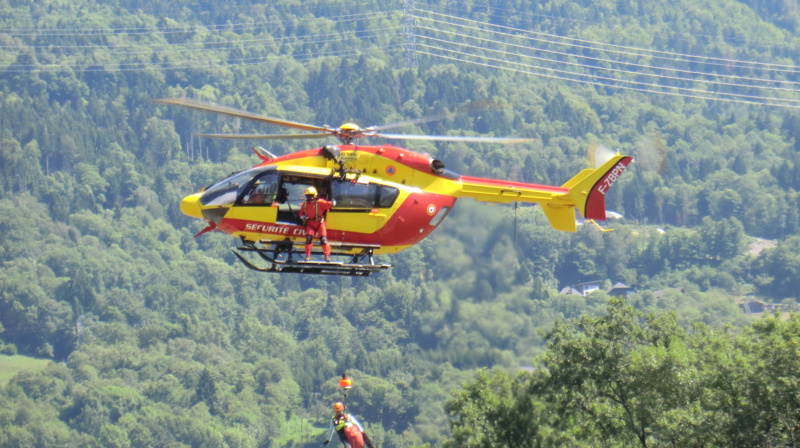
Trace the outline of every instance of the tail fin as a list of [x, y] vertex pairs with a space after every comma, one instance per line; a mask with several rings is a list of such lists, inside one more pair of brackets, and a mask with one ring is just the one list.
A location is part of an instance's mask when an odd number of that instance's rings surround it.
[[543, 201], [540, 205], [546, 216], [550, 225], [556, 230], [570, 232], [576, 232], [577, 228], [574, 209], [573, 206], [565, 205], [556, 205], [544, 202]]
[[628, 156], [616, 155], [597, 169], [588, 169], [584, 170], [561, 186], [568, 189], [570, 198], [574, 201], [575, 206], [585, 219], [606, 220], [605, 195], [612, 185], [622, 174], [634, 158]]

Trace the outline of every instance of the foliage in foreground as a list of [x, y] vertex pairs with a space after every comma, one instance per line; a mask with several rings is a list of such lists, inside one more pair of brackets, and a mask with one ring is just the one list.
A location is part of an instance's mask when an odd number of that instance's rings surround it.
[[559, 321], [548, 335], [548, 348], [534, 371], [513, 377], [504, 371], [483, 372], [448, 402], [446, 408], [451, 417], [452, 436], [446, 447], [492, 447], [597, 446], [600, 440], [603, 446], [665, 446], [796, 447], [800, 436], [800, 382], [796, 374], [800, 366], [800, 315], [793, 314], [785, 320], [776, 315], [759, 321], [739, 331], [728, 328], [716, 330], [698, 324], [690, 332], [679, 327], [674, 313], [640, 313], [623, 300], [614, 298], [608, 302], [606, 315]]

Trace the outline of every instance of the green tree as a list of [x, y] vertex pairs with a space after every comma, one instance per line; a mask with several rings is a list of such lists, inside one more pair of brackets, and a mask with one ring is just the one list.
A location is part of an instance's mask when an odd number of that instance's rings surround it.
[[475, 379], [461, 390], [454, 392], [454, 396], [447, 402], [445, 409], [451, 417], [450, 425], [452, 436], [443, 446], [448, 447], [485, 448], [505, 446], [526, 447], [541, 447], [546, 437], [541, 433], [543, 425], [546, 429], [547, 422], [540, 413], [544, 405], [535, 398], [526, 396], [524, 389], [532, 379], [524, 374], [512, 379], [507, 373], [501, 371], [489, 372], [482, 369]]
[[800, 264], [800, 237], [792, 236], [781, 242], [774, 248], [767, 249], [763, 251], [753, 265], [753, 273], [757, 278], [758, 284], [764, 294], [780, 299], [790, 297], [796, 299], [800, 298]]
[[548, 335], [549, 349], [541, 361], [550, 374], [546, 386], [556, 394], [560, 408], [564, 413], [564, 418], [574, 415], [599, 434], [646, 447], [664, 414], [684, 401], [688, 392], [682, 387], [681, 375], [686, 374], [690, 363], [686, 349], [683, 332], [677, 325], [674, 315], [651, 316], [643, 321], [643, 316], [622, 300], [610, 299], [606, 316], [596, 317], [584, 316], [569, 324], [560, 321]]

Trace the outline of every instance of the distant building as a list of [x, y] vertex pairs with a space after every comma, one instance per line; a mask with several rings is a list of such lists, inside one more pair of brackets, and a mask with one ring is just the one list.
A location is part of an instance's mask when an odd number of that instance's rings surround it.
[[583, 295], [581, 292], [569, 286], [564, 288], [560, 291], [561, 294], [568, 295]]
[[601, 279], [595, 281], [585, 282], [568, 287], [563, 289], [561, 293], [570, 294], [575, 294], [585, 296], [590, 293], [599, 289], [602, 283]]
[[757, 301], [753, 300], [746, 300], [738, 305], [745, 314], [760, 314], [766, 312], [766, 305], [762, 302]]
[[[581, 283], [563, 288], [560, 292], [561, 294], [570, 295], [568, 294], [585, 296], [601, 288], [603, 281], [599, 280]], [[627, 297], [629, 293], [633, 292], [632, 288], [619, 281], [606, 291], [609, 295], [619, 297]]]
[[618, 282], [611, 287], [607, 292], [611, 296], [627, 298], [629, 293], [633, 292], [632, 288], [620, 282]]

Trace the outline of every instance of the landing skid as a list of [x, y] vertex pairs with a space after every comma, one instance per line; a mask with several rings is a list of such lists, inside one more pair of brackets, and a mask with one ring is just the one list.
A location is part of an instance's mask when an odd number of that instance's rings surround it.
[[[331, 275], [366, 276], [378, 271], [390, 268], [391, 264], [376, 264], [373, 257], [373, 250], [378, 246], [351, 245], [347, 246], [332, 244], [331, 258], [336, 257], [340, 259], [345, 256], [350, 262], [330, 261], [304, 261], [305, 256], [304, 252], [294, 250], [294, 243], [288, 241], [263, 241], [256, 243], [246, 241], [233, 252], [244, 265], [253, 270], [263, 272], [296, 273]], [[255, 265], [236, 250], [243, 252], [254, 252], [268, 263], [268, 267], [260, 267]], [[320, 250], [315, 250], [311, 255], [317, 258], [322, 258], [323, 254]], [[360, 250], [355, 254], [347, 253], [354, 249]]]

